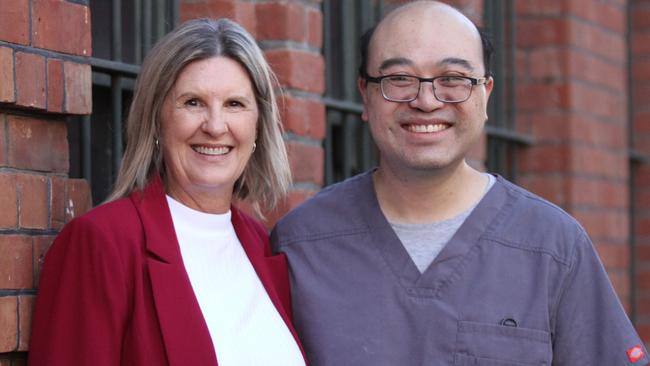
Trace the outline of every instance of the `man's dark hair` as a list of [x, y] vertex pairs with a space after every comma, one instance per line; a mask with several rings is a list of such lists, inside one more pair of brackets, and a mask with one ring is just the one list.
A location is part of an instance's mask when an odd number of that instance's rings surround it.
[[[368, 50], [371, 39], [376, 29], [377, 25], [375, 25], [364, 32], [360, 39], [360, 43], [361, 61], [359, 69], [359, 76], [363, 78], [368, 76], [367, 70]], [[494, 47], [489, 35], [485, 30], [478, 29], [480, 35], [483, 54], [483, 60], [485, 71], [485, 76], [492, 76], [491, 66], [492, 58], [494, 51]]]

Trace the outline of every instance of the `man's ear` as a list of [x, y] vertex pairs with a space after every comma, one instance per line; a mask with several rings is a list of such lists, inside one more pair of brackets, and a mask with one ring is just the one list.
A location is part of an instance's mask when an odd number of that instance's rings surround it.
[[486, 97], [488, 100], [490, 96], [494, 86], [494, 80], [490, 75], [485, 82]]
[[367, 81], [363, 78], [359, 77], [357, 80], [357, 86], [363, 101], [363, 110], [361, 115], [361, 119], [366, 122], [368, 121], [368, 114], [367, 107], [368, 103], [367, 88]]

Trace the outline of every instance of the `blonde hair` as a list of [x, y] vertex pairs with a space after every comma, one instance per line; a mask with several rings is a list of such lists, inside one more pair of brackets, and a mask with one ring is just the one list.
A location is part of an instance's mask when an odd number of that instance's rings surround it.
[[256, 148], [245, 169], [235, 184], [233, 195], [239, 200], [249, 199], [257, 214], [261, 216], [262, 210], [272, 209], [285, 195], [291, 182], [290, 170], [284, 142], [274, 87], [278, 85], [277, 80], [252, 36], [236, 23], [227, 19], [196, 19], [184, 23], [158, 41], [145, 59], [136, 82], [133, 99], [127, 121], [126, 137], [127, 143], [120, 170], [112, 192], [107, 201], [123, 197], [136, 190], [142, 190], [152, 177], [158, 174], [165, 177], [165, 166], [161, 149], [156, 146], [160, 130], [159, 115], [164, 100], [183, 68], [192, 62], [218, 56], [227, 57], [241, 64], [247, 71], [252, 82], [259, 112]]

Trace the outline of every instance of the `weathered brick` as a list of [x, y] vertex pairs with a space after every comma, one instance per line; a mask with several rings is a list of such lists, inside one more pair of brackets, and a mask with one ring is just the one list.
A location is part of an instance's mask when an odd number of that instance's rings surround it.
[[604, 265], [608, 269], [623, 269], [628, 268], [630, 260], [630, 253], [628, 245], [597, 244], [595, 247], [600, 258]]
[[8, 116], [8, 164], [13, 167], [32, 170], [67, 173], [69, 165], [66, 122], [55, 120], [43, 120], [20, 116]]
[[19, 324], [18, 345], [18, 351], [27, 351], [29, 346], [29, 342], [31, 331], [31, 323], [34, 304], [34, 296], [19, 296], [18, 299]]
[[6, 115], [0, 113], [0, 166], [7, 166], [7, 152], [8, 146], [6, 132]]
[[290, 164], [293, 177], [295, 182], [311, 182], [321, 186], [323, 182], [323, 174], [324, 154], [323, 149], [319, 146], [308, 145], [304, 144], [290, 142], [287, 147]]
[[639, 6], [636, 2], [632, 1], [631, 4], [631, 10], [630, 14], [632, 23], [631, 24], [634, 30], [639, 30], [650, 29], [650, 6]]
[[65, 87], [64, 80], [63, 63], [61, 60], [53, 59], [47, 59], [47, 110], [51, 112], [63, 112], [64, 108], [64, 99]]
[[616, 208], [624, 210], [628, 207], [629, 188], [627, 184], [623, 181], [596, 179], [586, 176], [577, 176], [568, 181], [571, 195], [572, 204], [591, 207], [608, 208]]
[[646, 81], [650, 80], [650, 58], [640, 58], [633, 60], [632, 67], [632, 74], [636, 82], [637, 81]]
[[15, 176], [12, 174], [0, 173], [0, 207], [2, 208], [0, 211], [0, 228], [6, 229], [9, 228], [16, 228], [18, 224], [17, 195]]
[[0, 102], [11, 103], [15, 103], [15, 91], [14, 68], [14, 54], [12, 49], [7, 47], [0, 47]]
[[620, 210], [605, 210], [583, 209], [574, 209], [569, 211], [584, 227], [594, 241], [627, 238], [629, 235], [629, 216], [627, 212], [620, 212]]
[[555, 0], [540, 1], [532, 0], [521, 0], [513, 2], [516, 14], [521, 16], [528, 15], [533, 15], [537, 16], [541, 15], [548, 16], [558, 16], [562, 14], [566, 11], [565, 1]]
[[591, 176], [595, 176], [619, 179], [621, 181], [628, 178], [629, 174], [628, 158], [625, 150], [617, 151], [607, 151], [596, 147], [582, 146], [571, 146], [571, 152], [568, 157], [572, 173], [583, 173]]
[[256, 30], [255, 4], [252, 2], [245, 2], [234, 0], [200, 0], [198, 1], [183, 1], [180, 5], [180, 17], [181, 21], [198, 18], [218, 18], [225, 17], [234, 20], [244, 27], [251, 35], [256, 36]]
[[47, 49], [64, 53], [85, 56], [91, 56], [91, 37], [90, 14], [88, 6], [73, 3], [65, 1], [39, 0], [32, 0], [32, 41], [34, 47]]
[[616, 93], [599, 88], [595, 88], [584, 83], [574, 81], [569, 83], [569, 100], [572, 109], [578, 112], [583, 112], [595, 117], [604, 119], [610, 122], [622, 124], [626, 122], [625, 118], [627, 113], [627, 100], [624, 92]]
[[5, 289], [25, 289], [32, 288], [33, 284], [33, 268], [32, 264], [33, 258], [32, 240], [30, 236], [14, 235], [2, 235], [0, 238], [0, 288]]
[[546, 112], [567, 109], [571, 107], [570, 90], [569, 84], [565, 82], [553, 82], [551, 83], [541, 82], [535, 83], [523, 83], [517, 86], [518, 104], [518, 108], [520, 112], [538, 112], [542, 111]]
[[18, 325], [17, 310], [17, 297], [13, 296], [6, 296], [4, 297], [0, 297], [0, 352], [8, 352], [16, 350], [18, 341], [17, 338]]
[[629, 310], [630, 281], [629, 275], [627, 271], [617, 270], [608, 270], [607, 273], [614, 289], [624, 307], [628, 312]]
[[33, 236], [33, 262], [34, 276], [33, 287], [38, 289], [38, 284], [45, 256], [55, 237], [53, 236]]
[[523, 151], [519, 159], [519, 168], [522, 172], [549, 173], [562, 172], [567, 170], [569, 157], [569, 147], [562, 144], [548, 144], [542, 145], [540, 144]]
[[632, 52], [634, 56], [641, 56], [650, 54], [650, 32], [634, 32], [631, 36], [631, 42], [630, 40]]
[[519, 48], [538, 47], [552, 45], [558, 45], [567, 44], [569, 24], [566, 19], [558, 18], [535, 18], [526, 18], [518, 19], [515, 26], [517, 35], [516, 44]]
[[61, 229], [66, 221], [65, 207], [66, 195], [66, 183], [67, 179], [62, 177], [52, 176], [50, 184], [51, 190], [50, 195], [51, 199], [50, 206], [51, 213], [50, 214], [50, 227], [54, 229]]
[[306, 41], [307, 31], [307, 16], [305, 8], [301, 4], [294, 2], [282, 3], [271, 2], [267, 3], [261, 3], [256, 5], [257, 29], [257, 35], [259, 39], [266, 40], [290, 40], [300, 42]]
[[49, 190], [47, 177], [39, 175], [23, 174], [17, 174], [16, 176], [18, 191], [19, 213], [19, 227], [33, 229], [47, 229], [49, 225], [49, 203], [48, 194]]
[[29, 0], [2, 0], [0, 15], [0, 40], [15, 43], [26, 45], [29, 43]]
[[266, 57], [273, 69], [276, 73], [280, 82], [285, 86], [319, 94], [323, 93], [325, 89], [324, 72], [324, 61], [321, 55], [301, 51], [297, 51], [282, 49], [270, 50], [265, 52]]
[[323, 14], [318, 10], [309, 9], [307, 13], [308, 24], [308, 28], [307, 41], [310, 46], [318, 48], [322, 48], [323, 36]]
[[64, 62], [65, 94], [65, 112], [72, 114], [90, 114], [92, 111], [92, 86], [91, 69], [90, 65], [81, 64], [70, 62]]
[[308, 136], [315, 139], [323, 139], [325, 136], [325, 108], [322, 102], [315, 100], [290, 96], [286, 96], [280, 100], [282, 120], [285, 130], [299, 135]]
[[39, 55], [21, 52], [16, 52], [15, 59], [16, 71], [16, 103], [21, 106], [40, 109], [44, 109], [46, 105], [45, 85], [46, 75], [45, 58]]
[[567, 201], [567, 183], [563, 176], [556, 175], [534, 174], [524, 174], [519, 175], [517, 182], [518, 184], [536, 194], [560, 206], [565, 206]]
[[[624, 125], [620, 124], [608, 123], [608, 122], [587, 117], [580, 113], [573, 113], [569, 121], [564, 121], [568, 128], [567, 135], [568, 139], [575, 143], [602, 148], [623, 150], [628, 148], [628, 132]], [[544, 125], [545, 120], [539, 119], [537, 121], [539, 125]]]
[[66, 204], [65, 208], [66, 222], [70, 221], [73, 218], [83, 214], [92, 208], [92, 200], [90, 188], [87, 181], [83, 179], [69, 179], [66, 184], [67, 188], [66, 189], [67, 193], [65, 202]]

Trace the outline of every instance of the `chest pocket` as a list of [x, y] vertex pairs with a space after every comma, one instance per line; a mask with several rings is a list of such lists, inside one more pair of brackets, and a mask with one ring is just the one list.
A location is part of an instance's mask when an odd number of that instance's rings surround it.
[[544, 331], [526, 328], [465, 321], [458, 322], [458, 329], [454, 365], [461, 366], [546, 366], [550, 365], [552, 351], [550, 334]]

